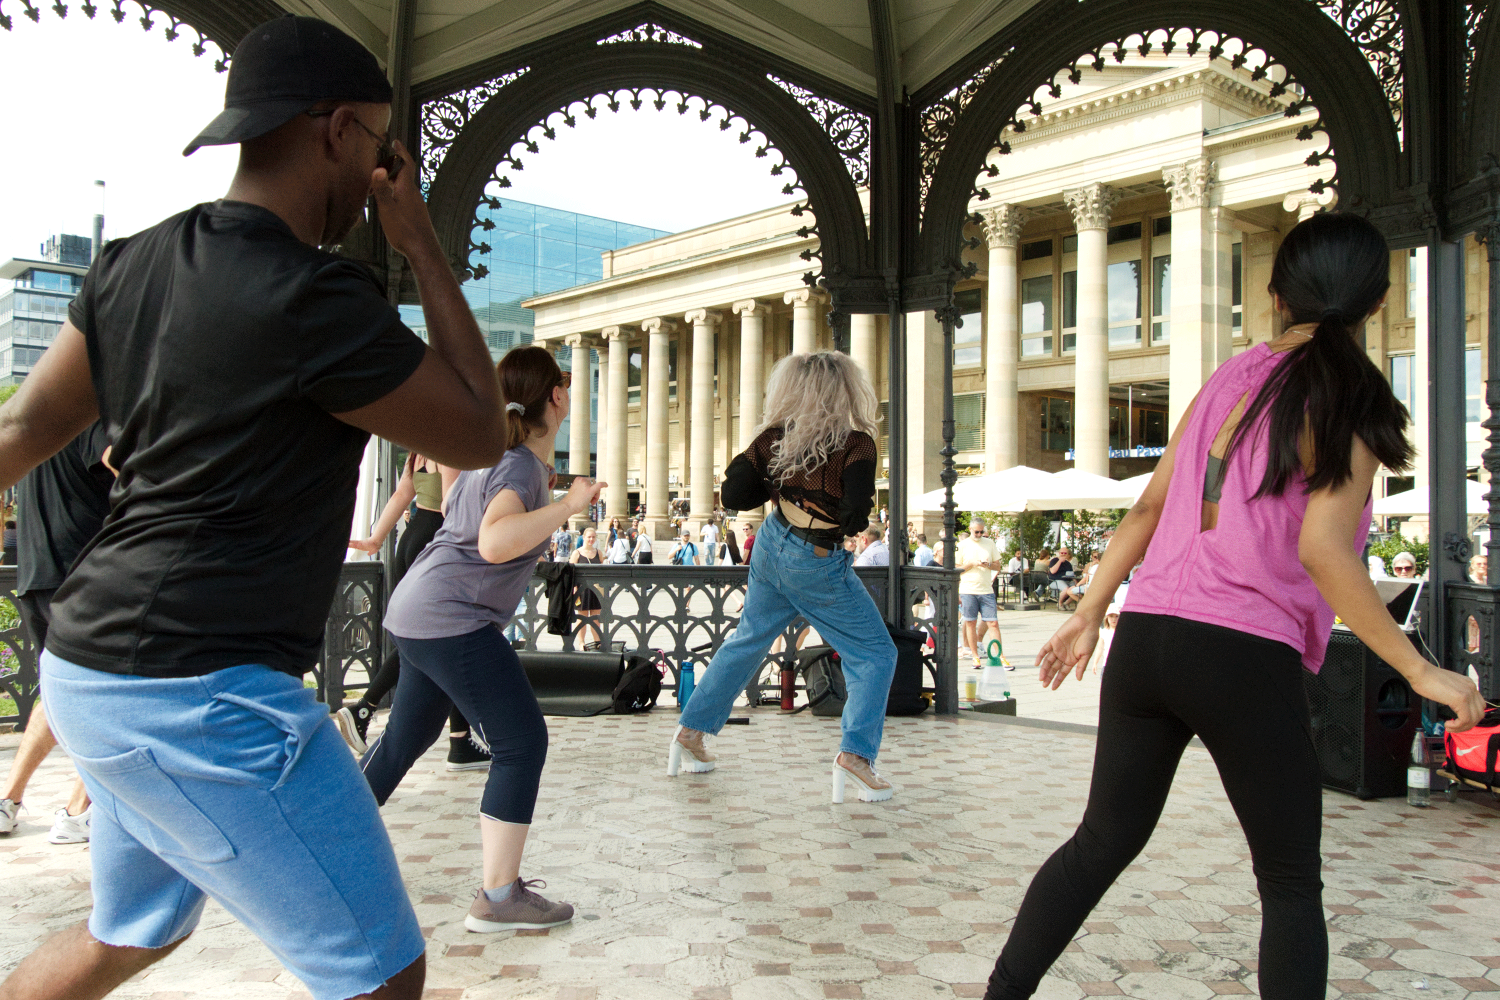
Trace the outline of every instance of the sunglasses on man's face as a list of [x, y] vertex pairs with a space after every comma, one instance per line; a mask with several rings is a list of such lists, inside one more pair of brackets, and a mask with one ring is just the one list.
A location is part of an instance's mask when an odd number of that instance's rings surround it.
[[[356, 117], [352, 119], [359, 127], [379, 144], [377, 148], [377, 167], [386, 170], [388, 180], [394, 182], [401, 173], [404, 162], [397, 153], [393, 143], [388, 134], [384, 136], [377, 134]], [[310, 117], [317, 118], [331, 116], [336, 109], [305, 112]]]

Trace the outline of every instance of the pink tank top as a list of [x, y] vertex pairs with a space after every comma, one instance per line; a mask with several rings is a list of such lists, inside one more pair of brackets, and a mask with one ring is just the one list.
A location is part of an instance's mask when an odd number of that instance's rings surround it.
[[[1128, 588], [1124, 610], [1173, 616], [1218, 625], [1285, 643], [1300, 652], [1303, 665], [1316, 674], [1324, 659], [1334, 615], [1298, 559], [1298, 541], [1308, 502], [1304, 478], [1299, 471], [1282, 495], [1249, 500], [1259, 486], [1267, 465], [1267, 425], [1264, 417], [1227, 463], [1215, 529], [1201, 532], [1205, 468], [1212, 443], [1242, 396], [1255, 394], [1285, 357], [1260, 344], [1229, 360], [1216, 371], [1199, 394], [1194, 411], [1178, 443], [1166, 503], [1143, 564]], [[1371, 520], [1372, 498], [1366, 505], [1352, 547], [1362, 553]]]

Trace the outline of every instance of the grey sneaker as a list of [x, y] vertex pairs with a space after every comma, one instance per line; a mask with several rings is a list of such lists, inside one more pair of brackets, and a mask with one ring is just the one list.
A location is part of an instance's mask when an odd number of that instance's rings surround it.
[[48, 837], [49, 844], [68, 844], [87, 843], [90, 839], [91, 805], [77, 816], [69, 815], [66, 808], [60, 808], [55, 815], [55, 820]]
[[17, 824], [17, 820], [20, 804], [11, 798], [0, 799], [0, 834], [9, 834], [14, 831]]
[[489, 933], [518, 929], [540, 929], [553, 927], [572, 921], [575, 909], [571, 904], [553, 902], [530, 890], [532, 886], [545, 887], [545, 881], [518, 879], [513, 884], [511, 894], [505, 899], [497, 903], [490, 900], [482, 889], [478, 891], [464, 922], [470, 932]]

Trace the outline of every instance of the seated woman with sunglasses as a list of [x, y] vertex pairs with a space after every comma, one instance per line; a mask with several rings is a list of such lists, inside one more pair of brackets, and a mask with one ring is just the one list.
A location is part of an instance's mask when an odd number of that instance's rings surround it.
[[786, 356], [773, 369], [767, 384], [764, 421], [750, 447], [729, 464], [722, 489], [722, 503], [731, 510], [752, 510], [772, 500], [776, 507], [758, 534], [739, 625], [715, 654], [684, 709], [669, 750], [668, 773], [713, 771], [716, 757], [704, 747], [706, 735], [720, 732], [736, 699], [759, 669], [770, 646], [800, 613], [839, 654], [848, 694], [842, 717], [842, 745], [833, 765], [833, 802], [842, 802], [845, 783], [852, 783], [862, 801], [889, 800], [893, 787], [874, 770], [897, 652], [872, 597], [852, 571], [853, 554], [844, 548], [843, 540], [867, 528], [874, 491], [878, 402], [868, 379], [849, 356], [834, 351]]
[[492, 754], [479, 812], [483, 860], [481, 885], [464, 923], [473, 932], [546, 928], [572, 920], [573, 906], [544, 899], [518, 874], [549, 743], [546, 724], [518, 657], [502, 632], [524, 596], [536, 562], [558, 527], [593, 504], [604, 484], [580, 475], [562, 500], [550, 502], [555, 476], [548, 464], [559, 425], [569, 412], [568, 376], [545, 349], [533, 346], [510, 350], [497, 366], [508, 426], [507, 449], [494, 468], [462, 472], [449, 495], [446, 521], [394, 591], [384, 625], [395, 639], [403, 664], [388, 725], [360, 763], [377, 801], [383, 805], [412, 765], [439, 736], [453, 704], [469, 719], [471, 738]]

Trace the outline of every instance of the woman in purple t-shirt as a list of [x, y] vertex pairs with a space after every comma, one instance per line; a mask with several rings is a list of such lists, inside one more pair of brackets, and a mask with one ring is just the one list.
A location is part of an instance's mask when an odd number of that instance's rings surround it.
[[563, 500], [550, 502], [555, 476], [547, 463], [559, 425], [569, 412], [569, 378], [542, 347], [525, 347], [510, 351], [497, 365], [509, 428], [508, 449], [494, 468], [461, 473], [448, 496], [446, 521], [394, 591], [384, 624], [394, 637], [404, 665], [386, 730], [371, 745], [360, 764], [377, 799], [382, 805], [411, 766], [441, 734], [452, 704], [469, 719], [471, 738], [492, 754], [480, 811], [484, 878], [464, 923], [473, 932], [551, 927], [572, 920], [573, 906], [544, 899], [518, 874], [548, 746], [547, 727], [518, 658], [502, 632], [523, 597], [535, 565], [557, 529], [596, 500], [604, 484], [579, 476]]
[[1321, 786], [1302, 673], [1320, 668], [1335, 611], [1374, 652], [1405, 675], [1418, 695], [1452, 706], [1458, 717], [1451, 729], [1471, 728], [1485, 709], [1474, 683], [1421, 658], [1387, 613], [1359, 556], [1369, 524], [1372, 481], [1379, 465], [1403, 470], [1414, 456], [1405, 434], [1408, 415], [1354, 337], [1366, 318], [1382, 307], [1389, 284], [1390, 251], [1377, 229], [1357, 216], [1323, 214], [1302, 222], [1288, 233], [1275, 260], [1270, 286], [1286, 329], [1220, 366], [1186, 411], [1147, 488], [1115, 534], [1078, 609], [1038, 653], [1042, 684], [1056, 688], [1072, 670], [1081, 678], [1099, 637], [1100, 621], [1130, 567], [1145, 555], [1126, 597], [1103, 677], [1093, 779], [1082, 824], [1034, 877], [989, 983], [986, 1000], [1028, 997], [1112, 883], [1145, 846], [1160, 818], [1181, 754], [1195, 734], [1210, 750], [1249, 844], [1263, 906], [1257, 984], [1267, 1000], [1322, 1000], [1327, 988], [1327, 934], [1321, 901]]

